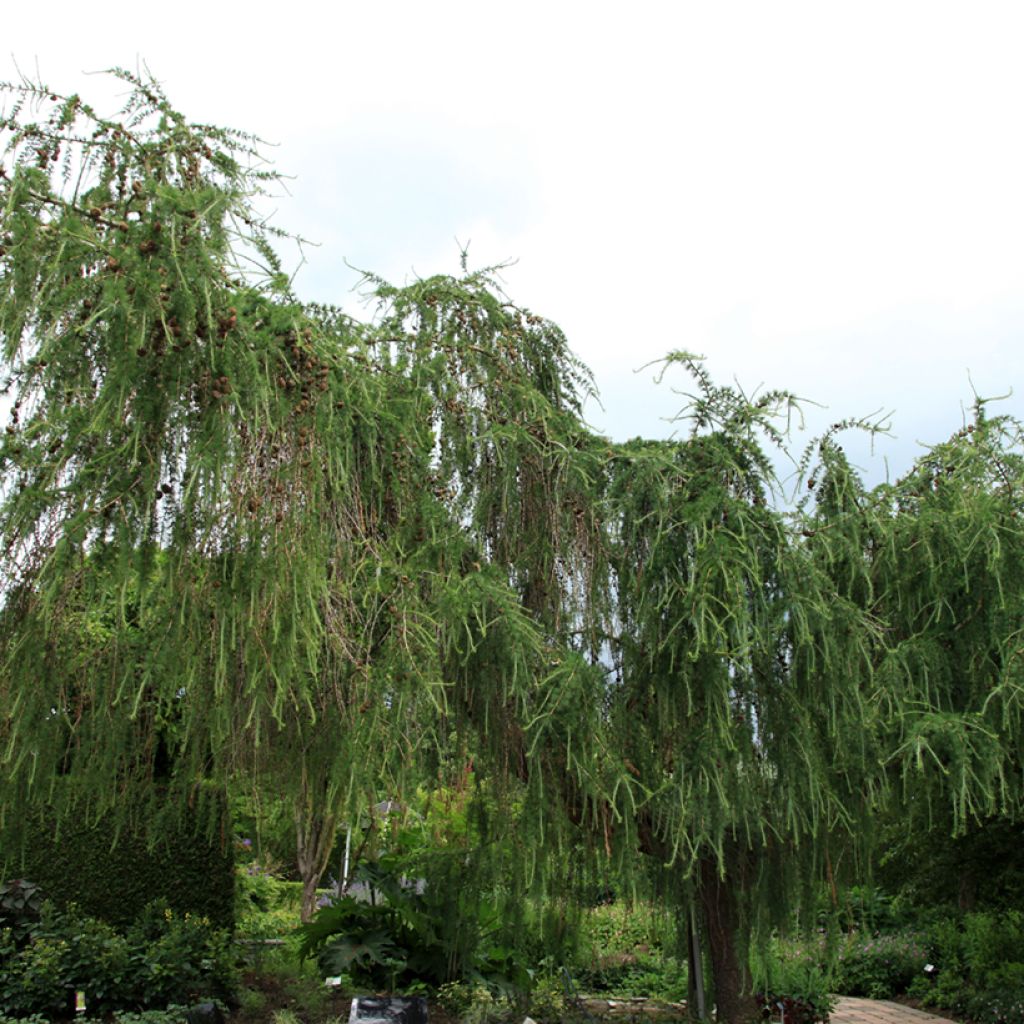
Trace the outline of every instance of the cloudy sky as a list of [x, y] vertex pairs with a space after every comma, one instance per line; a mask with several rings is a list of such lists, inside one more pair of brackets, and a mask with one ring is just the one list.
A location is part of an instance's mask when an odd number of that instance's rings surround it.
[[316, 241], [295, 282], [301, 297], [358, 307], [356, 266], [398, 281], [458, 270], [460, 246], [468, 246], [471, 267], [514, 261], [501, 274], [510, 297], [557, 321], [595, 374], [604, 405], [589, 410], [593, 426], [618, 438], [671, 433], [666, 420], [685, 400], [639, 367], [675, 348], [702, 353], [716, 378], [745, 388], [785, 387], [813, 402], [795, 447], [835, 419], [891, 412], [892, 433], [870, 458], [865, 442], [849, 443], [872, 481], [901, 473], [921, 450], [959, 427], [974, 395], [1014, 394], [994, 408], [1024, 417], [1024, 61], [1024, 8], [1015, 3], [845, 2], [562, 3], [411, 2], [260, 5], [221, 3], [59, 3], [33, 14], [22, 4], [4, 9], [0, 78], [24, 73], [113, 109], [117, 91], [94, 71], [145, 62], [187, 117], [252, 131], [268, 141], [267, 156], [292, 179], [276, 204], [276, 223]]

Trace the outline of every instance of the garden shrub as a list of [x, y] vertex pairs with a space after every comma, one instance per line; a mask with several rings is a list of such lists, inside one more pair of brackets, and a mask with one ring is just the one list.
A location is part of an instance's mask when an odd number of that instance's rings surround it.
[[178, 914], [165, 904], [153, 903], [126, 934], [132, 949], [144, 952], [145, 959], [136, 976], [137, 1003], [146, 1007], [161, 1007], [181, 1000], [186, 993], [191, 1001], [204, 998], [230, 999], [237, 981], [236, 956], [230, 933], [213, 927], [209, 919], [188, 913]]
[[254, 912], [267, 912], [276, 908], [281, 902], [283, 883], [255, 862], [247, 865], [238, 864], [235, 868], [236, 896], [236, 923], [245, 916]]
[[531, 985], [522, 950], [512, 942], [506, 914], [507, 901], [492, 889], [467, 879], [464, 855], [441, 849], [427, 856], [417, 849], [412, 855], [396, 843], [396, 849], [360, 864], [355, 876], [375, 898], [373, 904], [350, 894], [329, 900], [298, 932], [300, 957], [315, 960], [325, 976], [348, 975], [354, 983], [376, 990], [414, 984], [435, 985], [454, 980], [481, 982], [499, 990], [527, 991]]
[[235, 870], [235, 933], [238, 938], [254, 941], [280, 938], [294, 930], [300, 920], [301, 883], [284, 882], [256, 861], [248, 864], [237, 864]]
[[65, 976], [63, 961], [66, 945], [64, 940], [37, 933], [28, 945], [18, 948], [9, 929], [4, 929], [0, 936], [0, 1013], [17, 1017], [37, 1014], [66, 1016], [74, 1011], [74, 990], [68, 990], [64, 982]]
[[786, 1024], [812, 1024], [828, 1021], [829, 1015], [834, 1007], [834, 1000], [828, 995], [826, 990], [807, 995], [802, 989], [794, 993], [766, 992], [756, 994], [756, 1000], [765, 1020], [777, 1020]]
[[963, 943], [964, 955], [972, 982], [981, 988], [1012, 986], [1022, 978], [1014, 976], [1024, 969], [1024, 916], [1018, 911], [1012, 910], [997, 914], [989, 912], [969, 914], [963, 918]]
[[787, 959], [772, 955], [763, 966], [764, 974], [756, 998], [765, 1019], [783, 1021], [787, 1024], [812, 1024], [816, 1022], [827, 1021], [835, 1003], [826, 973], [816, 964], [807, 960]]
[[1013, 987], [1003, 987], [979, 991], [970, 991], [964, 1000], [964, 1014], [975, 1024], [1024, 1024], [1024, 984], [1019, 984]]
[[40, 885], [26, 879], [12, 879], [0, 885], [0, 929], [9, 927], [16, 943], [20, 945], [29, 940], [37, 928], [44, 896]]
[[687, 995], [687, 971], [685, 965], [674, 957], [658, 952], [637, 954], [622, 962], [610, 962], [606, 959], [601, 963], [578, 966], [574, 974], [574, 979], [579, 988], [585, 991], [619, 997], [645, 996], [673, 1001], [684, 1000]]
[[[772, 980], [772, 973], [799, 970], [821, 971], [836, 994], [884, 999], [905, 994], [920, 999], [924, 1006], [948, 1009], [979, 1024], [1024, 1024], [1018, 1013], [1024, 991], [1024, 913], [1009, 911], [1002, 913], [979, 913], [935, 921], [924, 931], [905, 930], [880, 934], [852, 932], [836, 937], [832, 948], [824, 933], [808, 937], [773, 940], [764, 968], [772, 991], [780, 992], [793, 985]], [[927, 962], [937, 966], [937, 975], [931, 979], [923, 973]]]
[[469, 984], [463, 981], [447, 982], [438, 988], [437, 1002], [447, 1015], [458, 1020], [462, 1024], [511, 1024], [522, 1017], [522, 1007], [519, 1001], [511, 999], [508, 995], [503, 995], [482, 984]]
[[566, 996], [562, 980], [555, 975], [547, 973], [534, 978], [532, 990], [528, 993], [514, 993], [496, 991], [485, 984], [460, 981], [446, 983], [438, 988], [436, 995], [438, 1004], [447, 1016], [458, 1020], [462, 1024], [516, 1024], [526, 1015], [541, 1024], [560, 1024], [575, 1017], [577, 1012]]
[[541, 1022], [551, 1022], [555, 1024], [564, 1020], [570, 1009], [570, 1002], [567, 998], [563, 979], [555, 973], [546, 972], [533, 977], [528, 999], [528, 1009], [530, 1017]]
[[602, 955], [660, 948], [665, 920], [643, 904], [608, 903], [589, 909], [581, 920], [581, 952], [594, 957]]
[[72, 907], [63, 911], [44, 903], [37, 932], [28, 944], [18, 947], [10, 929], [0, 930], [0, 1013], [21, 1017], [35, 1013], [73, 1017], [75, 990], [84, 991], [90, 1013], [123, 1010], [164, 1009], [174, 1004], [191, 1003], [203, 999], [230, 1000], [236, 981], [235, 957], [229, 933], [213, 928], [207, 919], [177, 914], [165, 906], [152, 906], [134, 926], [123, 932]]
[[929, 957], [939, 970], [934, 983], [916, 985], [912, 993], [920, 996], [923, 1005], [947, 1009], [968, 1017], [978, 1024], [1024, 1024], [1024, 915], [1013, 910], [1000, 913], [982, 912], [936, 921], [928, 931]]
[[839, 936], [833, 949], [823, 933], [808, 937], [777, 940], [773, 943], [766, 967], [769, 978], [773, 969], [785, 971], [818, 971], [825, 977], [831, 990], [837, 994], [873, 998], [888, 998], [905, 993], [922, 972], [929, 958], [928, 946], [920, 934], [909, 930], [887, 934], [874, 935], [862, 932], [852, 932]]
[[[348, 975], [355, 985], [377, 990], [409, 985], [418, 982], [434, 985], [462, 977], [473, 978], [504, 988], [523, 988], [526, 977], [512, 950], [488, 941], [485, 935], [472, 947], [454, 945], [444, 931], [444, 902], [425, 898], [424, 894], [395, 885], [381, 902], [373, 904], [345, 895], [320, 908], [311, 923], [300, 926], [300, 957], [315, 959], [323, 976]], [[491, 916], [492, 908], [481, 904], [478, 909], [482, 921]]]
[[[113, 1013], [106, 1024], [188, 1024], [188, 1008], [181, 1006], [171, 1006], [161, 1010], [125, 1011]], [[0, 1024], [52, 1024], [51, 1019], [41, 1014], [34, 1014], [22, 1017], [13, 1017], [0, 1013]]]
[[832, 984], [835, 991], [845, 995], [882, 999], [905, 993], [916, 977], [920, 977], [928, 958], [927, 949], [921, 936], [913, 932], [902, 932], [874, 935], [859, 932], [851, 934], [840, 944], [832, 971]]
[[649, 996], [672, 1000], [686, 999], [687, 978], [685, 965], [664, 946], [663, 939], [669, 924], [665, 917], [644, 904], [610, 903], [589, 909], [581, 918], [579, 948], [573, 968], [574, 978], [581, 989], [590, 992], [600, 992], [618, 996]]

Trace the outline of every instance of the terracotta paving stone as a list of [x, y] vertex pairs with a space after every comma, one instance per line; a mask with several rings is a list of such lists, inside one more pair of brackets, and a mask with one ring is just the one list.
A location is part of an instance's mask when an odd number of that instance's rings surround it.
[[848, 997], [840, 997], [837, 1002], [836, 1007], [830, 1016], [830, 1024], [949, 1024], [948, 1019], [888, 1001]]

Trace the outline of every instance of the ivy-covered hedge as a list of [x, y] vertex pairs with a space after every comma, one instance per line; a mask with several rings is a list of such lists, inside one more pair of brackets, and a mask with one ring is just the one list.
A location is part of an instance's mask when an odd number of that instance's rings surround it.
[[0, 833], [0, 878], [24, 877], [41, 884], [48, 898], [61, 908], [75, 903], [84, 913], [119, 927], [129, 926], [149, 903], [160, 899], [176, 911], [206, 916], [215, 927], [232, 929], [234, 925], [234, 858], [229, 829], [213, 838], [195, 820], [163, 825], [152, 841], [140, 832], [118, 831], [112, 817], [96, 823], [64, 821], [58, 832], [52, 821], [41, 819], [25, 824], [22, 830]]

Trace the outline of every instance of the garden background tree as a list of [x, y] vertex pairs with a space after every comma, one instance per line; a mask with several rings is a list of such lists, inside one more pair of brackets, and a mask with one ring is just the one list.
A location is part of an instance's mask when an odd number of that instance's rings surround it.
[[797, 887], [826, 872], [829, 844], [837, 835], [855, 836], [868, 806], [876, 752], [870, 706], [871, 654], [878, 632], [862, 608], [842, 597], [802, 543], [799, 525], [776, 507], [780, 489], [768, 448], [784, 443], [775, 421], [792, 410], [792, 397], [779, 391], [751, 401], [734, 389], [715, 386], [696, 360], [680, 354], [670, 359], [690, 372], [697, 388], [685, 413], [693, 429], [682, 441], [634, 441], [620, 448], [611, 469], [610, 505], [615, 511], [611, 590], [615, 594], [613, 634], [614, 683], [609, 687], [609, 731], [626, 772], [614, 806], [626, 851], [655, 858], [673, 887], [681, 916], [693, 901], [700, 908], [709, 949], [719, 1020], [745, 1020], [755, 1011], [746, 937], [785, 920]]
[[[932, 864], [933, 883], [946, 879], [946, 893], [931, 895], [969, 909], [986, 859], [1020, 831], [1022, 674], [1024, 535], [1021, 525], [1024, 454], [1021, 424], [1009, 415], [989, 415], [990, 401], [977, 399], [970, 421], [949, 439], [928, 449], [901, 480], [865, 491], [833, 436], [823, 439], [816, 456], [813, 529], [831, 540], [818, 554], [849, 598], [869, 609], [887, 628], [875, 657], [888, 763], [885, 821], [905, 835], [900, 841], [882, 838], [909, 881], [918, 865]], [[901, 853], [909, 835], [929, 837]], [[947, 866], [960, 863], [953, 883]]]

